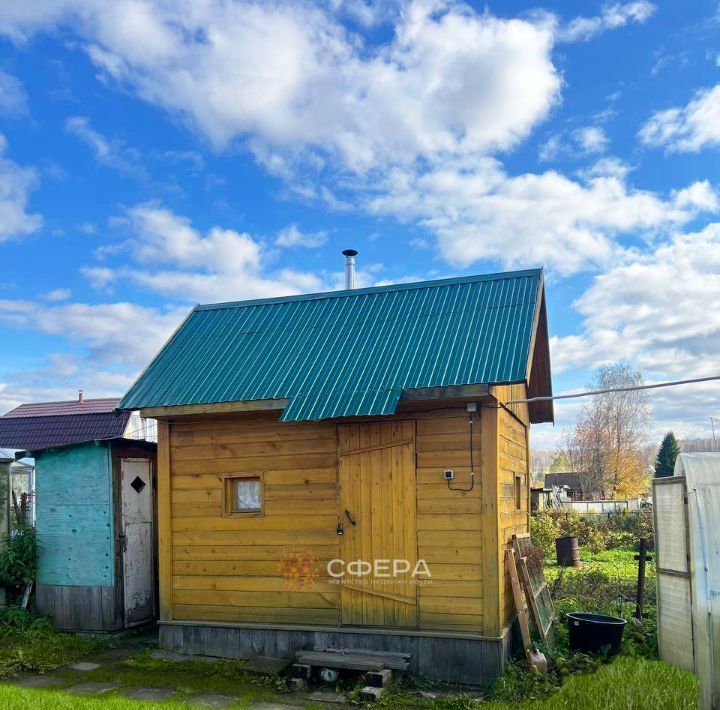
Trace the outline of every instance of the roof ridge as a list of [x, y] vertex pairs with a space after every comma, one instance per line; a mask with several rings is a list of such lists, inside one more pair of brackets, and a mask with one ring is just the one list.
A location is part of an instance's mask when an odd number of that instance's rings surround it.
[[368, 294], [438, 287], [467, 283], [473, 283], [481, 281], [500, 280], [533, 276], [540, 276], [543, 272], [543, 268], [536, 268], [515, 271], [490, 273], [442, 279], [390, 284], [356, 289], [350, 289], [265, 298], [197, 305], [194, 310], [216, 310], [282, 303], [296, 302], [346, 297], [355, 297]]
[[81, 404], [89, 402], [118, 400], [122, 398], [115, 396], [117, 397], [87, 398], [83, 398], [83, 400], [74, 399], [68, 400], [56, 400], [37, 402], [27, 402], [19, 404], [15, 409], [25, 406], [34, 406], [54, 404]]

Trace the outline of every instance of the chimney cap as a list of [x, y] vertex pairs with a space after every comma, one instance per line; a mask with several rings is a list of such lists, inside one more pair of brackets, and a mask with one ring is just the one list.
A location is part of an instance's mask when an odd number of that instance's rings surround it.
[[357, 255], [359, 251], [352, 249], [346, 249], [342, 251], [342, 255], [349, 257], [353, 257]]

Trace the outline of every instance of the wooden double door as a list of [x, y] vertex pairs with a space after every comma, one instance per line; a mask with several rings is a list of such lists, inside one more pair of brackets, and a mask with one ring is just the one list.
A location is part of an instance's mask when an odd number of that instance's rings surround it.
[[339, 517], [343, 532], [340, 547], [341, 564], [336, 567], [341, 586], [342, 624], [349, 625], [416, 628], [418, 623], [417, 590], [418, 577], [413, 575], [417, 562], [416, 480], [415, 463], [415, 421], [394, 421], [385, 423], [352, 424], [339, 426]]

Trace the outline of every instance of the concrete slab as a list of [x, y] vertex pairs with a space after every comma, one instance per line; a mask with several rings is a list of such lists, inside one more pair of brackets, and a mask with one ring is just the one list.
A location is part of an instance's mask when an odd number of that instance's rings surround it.
[[129, 699], [145, 701], [162, 701], [167, 699], [176, 694], [176, 690], [171, 688], [137, 688], [130, 691], [123, 693]]
[[213, 708], [224, 708], [229, 707], [236, 703], [237, 698], [230, 696], [215, 694], [196, 695], [189, 701], [191, 704]]
[[251, 658], [245, 663], [244, 668], [249, 671], [267, 675], [273, 675], [282, 672], [290, 665], [291, 661], [286, 659], [280, 658], [261, 656], [256, 656]]
[[329, 691], [317, 691], [308, 695], [308, 699], [319, 702], [340, 704], [347, 703], [348, 699], [346, 695]]
[[68, 689], [68, 692], [77, 695], [100, 695], [110, 692], [118, 687], [118, 684], [114, 683], [94, 682], [91, 681], [73, 686]]
[[77, 671], [86, 672], [97, 670], [101, 667], [99, 663], [89, 662], [78, 662], [68, 667], [73, 670]]
[[14, 684], [26, 688], [40, 689], [56, 687], [62, 684], [63, 680], [50, 675], [31, 675], [27, 676], [24, 676], [14, 681]]

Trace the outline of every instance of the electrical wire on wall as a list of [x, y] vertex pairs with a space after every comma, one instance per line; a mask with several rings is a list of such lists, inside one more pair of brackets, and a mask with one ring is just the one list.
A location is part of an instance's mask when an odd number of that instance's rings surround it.
[[466, 492], [473, 490], [475, 473], [474, 468], [474, 446], [473, 423], [473, 417], [476, 412], [469, 410], [469, 417], [468, 421], [469, 429], [469, 447], [470, 469], [470, 483], [469, 487], [457, 487], [451, 485], [451, 479], [447, 479], [448, 489], [453, 491]]

